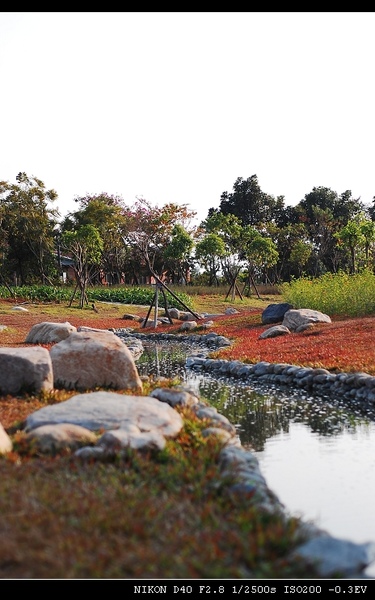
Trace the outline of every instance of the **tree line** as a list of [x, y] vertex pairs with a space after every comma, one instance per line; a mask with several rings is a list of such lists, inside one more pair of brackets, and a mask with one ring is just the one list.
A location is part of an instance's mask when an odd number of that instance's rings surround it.
[[240, 292], [238, 282], [242, 282], [242, 293], [247, 293], [259, 283], [276, 284], [303, 276], [318, 277], [325, 273], [343, 271], [355, 273], [364, 268], [375, 269], [375, 198], [370, 206], [353, 197], [349, 189], [340, 194], [327, 187], [315, 187], [295, 206], [286, 206], [284, 196], [275, 197], [262, 191], [256, 174], [246, 179], [238, 177], [231, 193], [223, 192], [218, 207], [209, 209], [206, 219], [198, 225], [193, 224], [196, 214], [185, 205], [171, 203], [156, 207], [141, 197], [128, 206], [122, 198], [105, 193], [75, 198], [77, 209], [63, 218], [54, 206], [58, 198], [56, 190], [47, 190], [42, 180], [20, 172], [16, 177], [16, 183], [0, 182], [0, 283], [11, 286], [38, 283], [56, 285], [61, 282], [61, 256], [70, 256], [82, 302], [87, 284], [100, 284], [104, 279], [111, 284], [124, 283], [138, 285], [144, 276], [154, 275], [173, 284], [182, 283], [216, 285], [224, 281], [230, 284], [232, 293]]

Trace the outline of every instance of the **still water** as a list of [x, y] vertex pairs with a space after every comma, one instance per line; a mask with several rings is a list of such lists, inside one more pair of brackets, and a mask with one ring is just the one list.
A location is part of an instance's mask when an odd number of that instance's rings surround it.
[[[148, 344], [137, 363], [139, 373], [178, 378], [196, 390], [236, 426], [242, 445], [254, 452], [259, 461], [260, 468], [270, 489], [274, 491], [289, 513], [301, 517], [305, 521], [311, 521], [334, 537], [359, 543], [375, 541], [374, 497], [375, 493], [375, 411], [362, 410], [359, 404], [319, 397], [313, 397], [302, 391], [283, 390], [254, 383], [248, 386], [234, 379], [218, 378], [185, 368], [185, 362], [188, 350], [182, 346], [167, 346]], [[366, 575], [375, 578], [375, 563], [366, 569]]]

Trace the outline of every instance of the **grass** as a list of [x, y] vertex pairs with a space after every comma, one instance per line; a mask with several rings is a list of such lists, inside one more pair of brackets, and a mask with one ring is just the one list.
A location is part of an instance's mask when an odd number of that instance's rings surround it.
[[[317, 578], [312, 569], [289, 558], [291, 550], [302, 541], [298, 532], [299, 519], [266, 514], [252, 504], [249, 498], [230, 496], [220, 476], [218, 462], [220, 444], [216, 439], [202, 437], [203, 422], [187, 409], [179, 409], [184, 419], [184, 427], [177, 438], [169, 441], [163, 452], [142, 455], [131, 451], [105, 464], [79, 462], [67, 454], [49, 457], [28, 454], [22, 451], [22, 422], [28, 414], [46, 404], [62, 401], [73, 394], [57, 390], [45, 395], [0, 398], [0, 421], [15, 443], [14, 451], [0, 458], [1, 493], [0, 498], [0, 579], [160, 579], [264, 579]], [[237, 308], [239, 314], [213, 317], [215, 332], [231, 337], [233, 345], [216, 353], [222, 357], [253, 362], [260, 360], [327, 366], [333, 370], [362, 370], [375, 374], [373, 346], [375, 319], [371, 314], [365, 318], [334, 317], [331, 324], [316, 327], [310, 332], [259, 341], [259, 335], [266, 327], [261, 325], [261, 312], [268, 304], [285, 300], [283, 296], [270, 294], [228, 302], [223, 295], [209, 291], [193, 298], [197, 312], [222, 313], [229, 305]], [[31, 326], [42, 321], [68, 321], [72, 324], [104, 328], [141, 327], [134, 321], [123, 319], [125, 313], [146, 315], [147, 307], [98, 303], [98, 314], [88, 306], [81, 310], [64, 304], [30, 302], [24, 305], [28, 312], [13, 311], [14, 301], [3, 299], [0, 303], [0, 324], [8, 327], [0, 333], [1, 346], [21, 347]], [[159, 330], [178, 331], [178, 325], [164, 325]], [[151, 382], [144, 388], [147, 394], [157, 383]]]

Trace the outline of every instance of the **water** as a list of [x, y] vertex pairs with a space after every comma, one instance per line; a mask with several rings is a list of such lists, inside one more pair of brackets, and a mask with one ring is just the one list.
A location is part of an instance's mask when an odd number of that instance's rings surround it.
[[[374, 412], [364, 410], [356, 403], [309, 396], [306, 392], [293, 390], [285, 391], [274, 387], [254, 384], [246, 385], [234, 379], [218, 378], [184, 368], [188, 349], [180, 345], [166, 346], [150, 344], [137, 362], [139, 373], [176, 377], [193, 387], [235, 425], [243, 446], [253, 451], [259, 460], [260, 468], [270, 488], [274, 491], [289, 513], [301, 517], [305, 521], [311, 521], [334, 537], [359, 543], [375, 541], [375, 520], [373, 516], [373, 500], [375, 496], [375, 417]], [[366, 570], [365, 574], [375, 579], [375, 563]]]

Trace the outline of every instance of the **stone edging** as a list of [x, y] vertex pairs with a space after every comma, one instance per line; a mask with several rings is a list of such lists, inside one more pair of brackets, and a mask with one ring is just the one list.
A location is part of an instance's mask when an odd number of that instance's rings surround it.
[[239, 361], [217, 360], [195, 356], [187, 357], [186, 365], [190, 368], [213, 372], [218, 375], [233, 377], [245, 381], [255, 381], [275, 384], [281, 386], [292, 386], [298, 389], [303, 389], [313, 393], [325, 396], [337, 396], [343, 399], [357, 401], [371, 406], [375, 406], [375, 377], [363, 372], [347, 373], [332, 373], [323, 368], [304, 367], [282, 363], [271, 363], [263, 361], [255, 364], [247, 364]]

